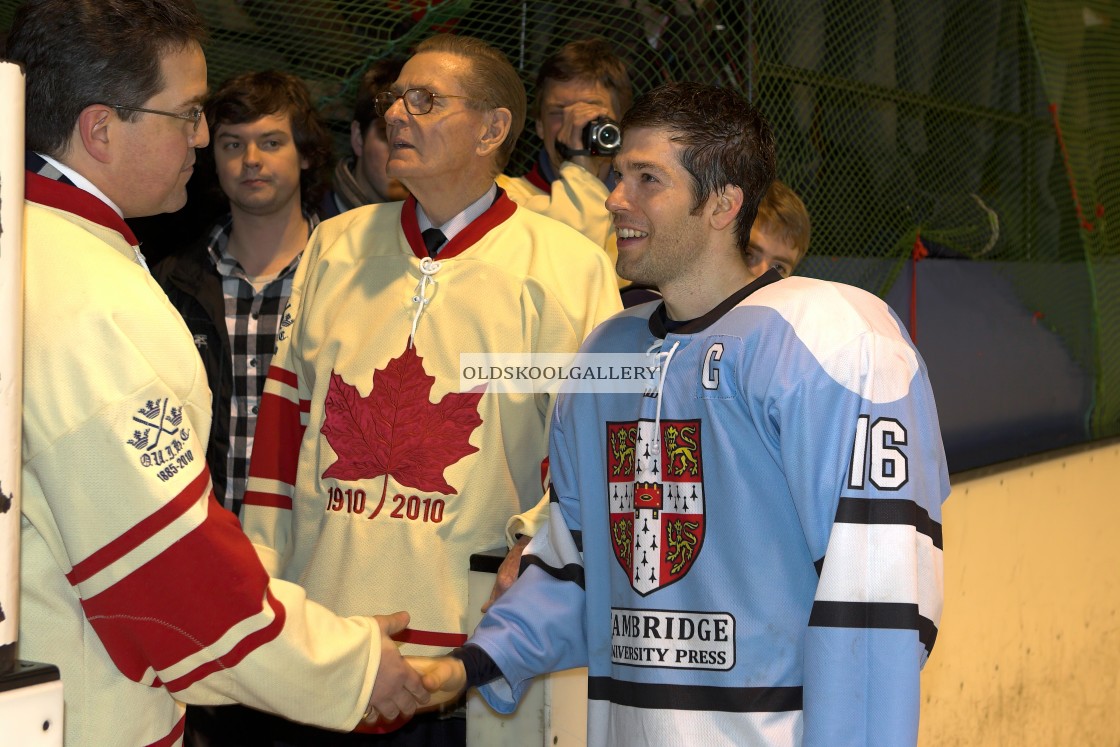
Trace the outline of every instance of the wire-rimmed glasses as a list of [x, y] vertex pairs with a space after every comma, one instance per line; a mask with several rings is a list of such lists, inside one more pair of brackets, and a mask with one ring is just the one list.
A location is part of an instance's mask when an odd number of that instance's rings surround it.
[[375, 111], [377, 115], [383, 117], [398, 99], [403, 99], [407, 112], [415, 116], [429, 113], [432, 109], [436, 98], [448, 98], [471, 99], [472, 97], [466, 96], [435, 93], [425, 88], [410, 88], [399, 94], [388, 91], [378, 93], [374, 100]]
[[184, 113], [177, 113], [140, 107], [112, 104], [114, 105], [108, 105], [115, 109], [155, 114], [175, 118], [192, 122], [194, 130], [197, 133], [204, 112], [202, 108], [197, 106]]

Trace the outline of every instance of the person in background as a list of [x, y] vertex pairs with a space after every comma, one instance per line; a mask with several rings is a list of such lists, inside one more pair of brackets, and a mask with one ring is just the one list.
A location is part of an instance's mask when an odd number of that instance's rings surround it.
[[536, 133], [543, 143], [531, 170], [521, 177], [499, 176], [498, 183], [517, 204], [569, 225], [603, 248], [613, 263], [616, 255], [615, 238], [604, 202], [610, 190], [610, 156], [591, 155], [583, 144], [583, 130], [591, 121], [605, 117], [617, 122], [629, 106], [632, 98], [631, 85], [625, 62], [615, 54], [611, 45], [602, 38], [595, 37], [566, 43], [542, 63], [536, 82]]
[[376, 62], [363, 74], [359, 86], [350, 128], [350, 141], [352, 155], [338, 161], [333, 174], [333, 188], [322, 201], [320, 212], [323, 218], [332, 217], [342, 212], [364, 205], [403, 200], [408, 196], [408, 192], [399, 181], [386, 174], [389, 151], [385, 122], [375, 111], [374, 98], [376, 94], [387, 89], [395, 81], [404, 62], [404, 58], [390, 57]]
[[[514, 542], [514, 534], [533, 535], [540, 519], [523, 515], [541, 499], [552, 397], [544, 386], [520, 393], [500, 393], [488, 385], [461, 386], [461, 354], [530, 355], [573, 353], [594, 326], [621, 309], [612, 269], [603, 251], [571, 228], [515, 205], [494, 182], [523, 127], [526, 105], [523, 83], [501, 51], [468, 36], [438, 35], [421, 42], [392, 85], [374, 98], [391, 143], [387, 172], [410, 190], [410, 199], [348, 211], [322, 223], [313, 236], [300, 267], [264, 394], [242, 517], [245, 529], [272, 575], [302, 583], [309, 596], [341, 614], [361, 614], [373, 601], [400, 600], [408, 605], [414, 625], [399, 638], [412, 653], [433, 653], [466, 640], [467, 574], [471, 554], [511, 544], [514, 568], [524, 542]], [[451, 713], [419, 717], [389, 735], [340, 735], [292, 727], [284, 742], [309, 745], [464, 744], [466, 720]]]
[[70, 747], [182, 743], [185, 704], [243, 703], [329, 728], [352, 729], [358, 722], [409, 713], [429, 697], [389, 636], [406, 627], [408, 615], [340, 617], [308, 599], [300, 586], [269, 577], [233, 515], [215, 502], [205, 452], [212, 416], [206, 374], [184, 323], [150, 274], [125, 219], [182, 208], [197, 151], [210, 141], [203, 105], [207, 90], [203, 21], [193, 7], [176, 0], [33, 0], [15, 12], [6, 53], [26, 70], [25, 298], [20, 631], [21, 657], [57, 664], [65, 685], [65, 743]]
[[[152, 272], [184, 319], [205, 366], [212, 395], [212, 423], [207, 453], [217, 501], [237, 516], [242, 503], [260, 399], [295, 270], [311, 231], [320, 221], [313, 208], [324, 189], [331, 144], [327, 127], [311, 102], [307, 87], [299, 78], [277, 70], [242, 74], [224, 82], [203, 107], [211, 131], [211, 146], [205, 153], [212, 157], [219, 187], [230, 211], [184, 251], [159, 261]], [[238, 706], [188, 708], [186, 744], [207, 746], [249, 744], [259, 730], [257, 712]]]
[[206, 102], [205, 113], [212, 130], [212, 155], [219, 186], [228, 203], [229, 212], [185, 252], [166, 258], [155, 266], [154, 275], [186, 322], [205, 365], [213, 399], [213, 421], [207, 453], [219, 502], [235, 514], [239, 514], [247, 476], [261, 394], [295, 271], [310, 234], [320, 220], [314, 209], [324, 190], [332, 143], [324, 122], [312, 104], [306, 85], [297, 77], [277, 70], [242, 74], [226, 81]]
[[679, 82], [640, 96], [623, 120], [623, 151], [614, 159], [618, 182], [608, 201], [619, 238], [618, 273], [661, 289], [664, 301], [628, 310], [598, 327], [581, 349], [585, 353], [648, 352], [659, 366], [657, 385], [629, 393], [561, 392], [551, 425], [551, 524], [535, 536], [523, 555], [524, 574], [490, 608], [466, 645], [437, 660], [411, 660], [436, 698], [455, 697], [467, 686], [479, 686], [488, 703], [502, 713], [512, 712], [533, 675], [588, 665], [588, 744], [594, 747], [667, 747], [685, 744], [746, 745], [917, 744], [920, 672], [937, 638], [943, 595], [941, 506], [950, 489], [935, 404], [924, 363], [887, 304], [852, 286], [797, 277], [785, 279], [776, 267], [756, 275], [745, 254], [757, 207], [775, 172], [774, 142], [769, 126], [754, 107], [733, 89]]
[[776, 269], [784, 278], [792, 275], [807, 253], [810, 241], [810, 219], [806, 208], [800, 197], [781, 181], [774, 180], [759, 204], [756, 218], [752, 226], [746, 253], [747, 264], [755, 276], [760, 276], [769, 269]]

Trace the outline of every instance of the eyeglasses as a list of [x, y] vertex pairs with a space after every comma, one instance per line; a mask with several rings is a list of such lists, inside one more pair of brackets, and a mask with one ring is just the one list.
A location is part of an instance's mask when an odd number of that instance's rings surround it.
[[469, 99], [473, 97], [459, 95], [439, 94], [424, 88], [411, 88], [399, 95], [389, 91], [378, 93], [375, 97], [374, 102], [376, 115], [384, 117], [388, 111], [397, 100], [403, 98], [406, 110], [413, 115], [421, 115], [429, 113], [432, 109], [436, 98], [448, 98]]
[[185, 113], [177, 113], [132, 106], [120, 105], [108, 105], [115, 109], [155, 114], [193, 122], [193, 130], [197, 132], [204, 113], [202, 108], [196, 106]]

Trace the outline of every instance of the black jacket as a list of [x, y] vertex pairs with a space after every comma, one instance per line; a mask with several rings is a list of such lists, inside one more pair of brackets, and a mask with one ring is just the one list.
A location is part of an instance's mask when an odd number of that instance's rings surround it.
[[228, 465], [230, 406], [233, 390], [232, 355], [225, 319], [225, 305], [221, 278], [208, 255], [208, 234], [182, 252], [165, 258], [153, 267], [153, 275], [166, 292], [173, 306], [179, 311], [191, 333], [204, 365], [212, 395], [212, 421], [206, 458], [210, 469], [215, 495], [219, 504], [224, 504]]

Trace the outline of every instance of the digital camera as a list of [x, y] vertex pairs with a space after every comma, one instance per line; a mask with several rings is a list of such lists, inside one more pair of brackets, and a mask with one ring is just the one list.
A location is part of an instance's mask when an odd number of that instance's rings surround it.
[[583, 129], [582, 136], [584, 149], [588, 151], [591, 156], [612, 156], [618, 152], [621, 146], [621, 131], [619, 123], [607, 117], [599, 117], [587, 123]]

